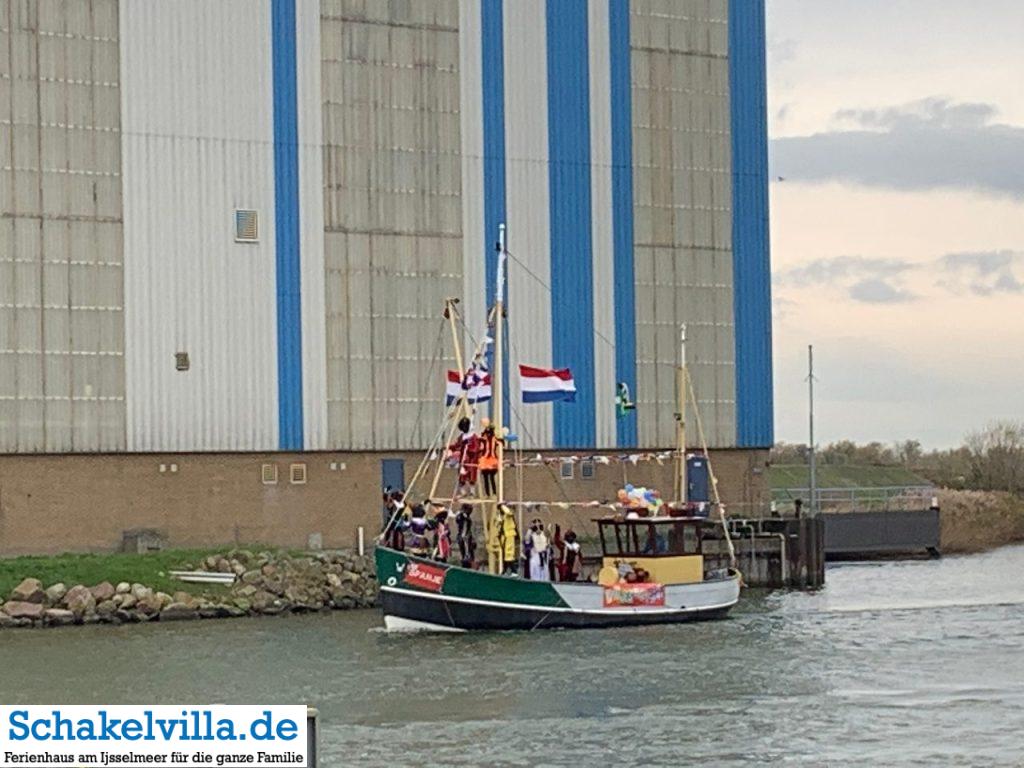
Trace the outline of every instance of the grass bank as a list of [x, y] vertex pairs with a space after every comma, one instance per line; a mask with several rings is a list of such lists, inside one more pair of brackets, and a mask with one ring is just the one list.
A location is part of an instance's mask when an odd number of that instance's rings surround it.
[[186, 565], [197, 568], [204, 557], [229, 552], [229, 547], [215, 549], [188, 549], [168, 550], [143, 554], [66, 554], [50, 556], [25, 556], [0, 560], [0, 603], [25, 578], [36, 577], [46, 586], [61, 582], [70, 587], [77, 584], [93, 586], [106, 580], [115, 585], [119, 582], [140, 583], [159, 591], [168, 592], [185, 591], [194, 594], [216, 594], [228, 591], [223, 586], [208, 584], [188, 584], [169, 577], [170, 570], [181, 570]]
[[[829, 465], [820, 463], [817, 467], [817, 483], [819, 488], [868, 488], [930, 485], [929, 481], [901, 466]], [[770, 487], [774, 490], [805, 488], [809, 486], [809, 467], [803, 464], [797, 465], [780, 464], [769, 466], [767, 477]]]
[[947, 554], [980, 552], [1007, 544], [1024, 541], [1024, 498], [1006, 493], [1000, 492], [953, 490], [941, 490], [939, 496], [941, 515], [941, 551]]

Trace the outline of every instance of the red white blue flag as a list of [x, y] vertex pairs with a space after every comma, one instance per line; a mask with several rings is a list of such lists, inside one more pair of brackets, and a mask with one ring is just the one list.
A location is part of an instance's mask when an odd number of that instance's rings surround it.
[[490, 374], [481, 367], [468, 370], [464, 375], [454, 370], [447, 370], [446, 399], [446, 405], [451, 405], [465, 394], [469, 403], [481, 403], [490, 400], [492, 395], [491, 380]]
[[523, 403], [530, 403], [560, 401], [575, 401], [576, 389], [573, 377], [570, 369], [546, 369], [523, 365], [519, 365]]

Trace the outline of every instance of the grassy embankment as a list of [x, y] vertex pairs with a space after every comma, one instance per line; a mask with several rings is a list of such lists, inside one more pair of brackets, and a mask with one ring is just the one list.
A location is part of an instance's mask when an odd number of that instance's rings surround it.
[[[996, 492], [941, 489], [939, 495], [941, 514], [941, 550], [946, 554], [979, 552], [1007, 544], [1024, 541], [1024, 498], [1006, 493]], [[888, 466], [823, 465], [818, 468], [819, 486], [827, 488], [859, 488], [869, 495], [872, 488], [927, 485], [928, 481], [902, 466]], [[767, 474], [770, 486], [777, 494], [784, 489], [806, 487], [808, 468], [804, 465], [773, 465]]]
[[[919, 486], [930, 485], [929, 481], [900, 466], [820, 465], [817, 468], [817, 483], [819, 488], [839, 489], [848, 488], [865, 488]], [[807, 465], [795, 465], [784, 464], [771, 466], [767, 474], [769, 485], [773, 491], [792, 489], [805, 488], [809, 485], [809, 471]]]
[[106, 580], [115, 586], [119, 582], [140, 583], [153, 589], [171, 594], [177, 591], [211, 595], [226, 593], [228, 589], [219, 585], [185, 583], [171, 578], [168, 571], [182, 570], [185, 565], [197, 568], [206, 556], [226, 553], [230, 547], [218, 549], [200, 550], [179, 549], [141, 554], [114, 553], [110, 554], [65, 554], [49, 556], [25, 556], [0, 560], [0, 603], [24, 578], [37, 577], [46, 587], [61, 581], [69, 587], [79, 584], [91, 587]]

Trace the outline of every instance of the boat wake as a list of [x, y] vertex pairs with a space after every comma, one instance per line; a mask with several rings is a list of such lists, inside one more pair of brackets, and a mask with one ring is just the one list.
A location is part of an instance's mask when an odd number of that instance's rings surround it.
[[831, 613], [857, 613], [891, 611], [920, 611], [951, 608], [965, 608], [1013, 606], [1024, 605], [1024, 598], [997, 598], [965, 600], [967, 599], [957, 599], [922, 601], [907, 603], [894, 602], [890, 603], [875, 603], [857, 604], [849, 606], [831, 606], [824, 608], [822, 612]]

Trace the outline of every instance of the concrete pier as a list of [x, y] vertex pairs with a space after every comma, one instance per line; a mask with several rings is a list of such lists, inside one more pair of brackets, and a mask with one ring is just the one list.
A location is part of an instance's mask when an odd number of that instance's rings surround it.
[[[737, 566], [743, 575], [744, 583], [749, 587], [814, 589], [824, 585], [825, 571], [824, 522], [821, 517], [782, 519], [778, 518], [742, 519], [730, 521], [730, 533], [736, 554]], [[703, 549], [706, 560], [717, 561], [723, 568], [728, 562], [728, 548], [723, 537], [704, 538]]]

